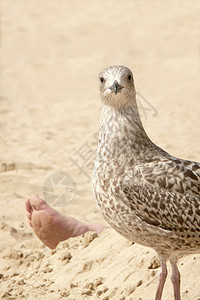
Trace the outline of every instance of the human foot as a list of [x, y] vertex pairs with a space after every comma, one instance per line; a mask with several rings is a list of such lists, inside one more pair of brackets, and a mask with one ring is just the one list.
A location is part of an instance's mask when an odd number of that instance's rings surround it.
[[33, 227], [34, 232], [43, 243], [47, 246], [52, 249], [56, 248], [59, 242], [66, 240], [71, 237], [75, 237], [83, 234], [88, 231], [95, 231], [98, 235], [104, 230], [104, 226], [97, 224], [89, 224], [83, 223], [72, 217], [63, 215], [58, 212], [48, 205], [44, 200], [37, 196], [33, 196], [26, 200], [26, 208], [30, 226]]

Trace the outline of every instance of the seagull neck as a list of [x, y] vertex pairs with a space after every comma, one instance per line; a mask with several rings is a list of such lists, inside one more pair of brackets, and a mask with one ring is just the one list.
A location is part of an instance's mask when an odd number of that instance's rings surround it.
[[118, 109], [114, 107], [106, 105], [103, 105], [102, 109], [101, 118], [100, 128], [100, 132], [104, 133], [112, 134], [112, 136], [120, 134], [124, 134], [124, 133], [133, 135], [137, 135], [141, 136], [141, 138], [147, 137], [146, 133], [144, 129], [139, 115], [138, 108], [136, 102], [135, 103], [128, 107]]
[[148, 147], [152, 143], [148, 137], [142, 125], [138, 111], [137, 105], [136, 104], [119, 110], [110, 106], [104, 105], [102, 109], [101, 122], [100, 126], [99, 139], [99, 155], [101, 152], [105, 152], [105, 144], [109, 148], [107, 152], [109, 152], [108, 157], [117, 157], [119, 150], [122, 156], [127, 154], [129, 149], [129, 152], [136, 156], [139, 151]]

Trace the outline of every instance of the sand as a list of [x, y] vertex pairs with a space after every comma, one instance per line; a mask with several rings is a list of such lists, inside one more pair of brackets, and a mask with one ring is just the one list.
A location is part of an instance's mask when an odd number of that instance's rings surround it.
[[[100, 109], [98, 74], [104, 67], [115, 64], [127, 65], [134, 72], [142, 120], [151, 139], [172, 154], [183, 158], [200, 161], [199, 143], [200, 139], [199, 121], [200, 117], [200, 91], [199, 87], [200, 71], [200, 1], [150, 1], [112, 0], [106, 1], [28, 0], [2, 0], [1, 5], [1, 66], [0, 99], [0, 268], [0, 299], [82, 299], [153, 300], [157, 283], [156, 273], [159, 267], [159, 263], [153, 250], [129, 242], [111, 229], [105, 230], [99, 237], [92, 233], [60, 243], [56, 250], [50, 250], [40, 242], [29, 227], [24, 206], [25, 198], [33, 194], [43, 195], [45, 183], [59, 174], [73, 179], [76, 184], [77, 193], [70, 203], [54, 201], [52, 205], [61, 212], [70, 214], [84, 221], [105, 223], [97, 209], [93, 199], [91, 185], [92, 168], [97, 147], [96, 134], [98, 130]], [[181, 287], [182, 299], [195, 300], [200, 299], [200, 255], [180, 258], [179, 267], [182, 277]], [[169, 274], [164, 291], [163, 299], [173, 299], [173, 292]]]

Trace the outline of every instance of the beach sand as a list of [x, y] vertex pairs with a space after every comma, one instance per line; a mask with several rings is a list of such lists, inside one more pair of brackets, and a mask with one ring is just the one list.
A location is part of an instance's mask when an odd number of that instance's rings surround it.
[[[72, 178], [76, 185], [73, 191], [74, 199], [68, 204], [64, 200], [51, 204], [60, 212], [72, 215], [82, 221], [106, 224], [96, 207], [92, 194], [91, 181], [92, 171], [97, 145], [97, 134], [99, 126], [100, 108], [98, 73], [107, 66], [116, 64], [125, 65], [133, 70], [142, 120], [145, 128], [152, 140], [173, 155], [187, 159], [200, 161], [200, 100], [200, 17], [200, 1], [179, 0], [169, 1], [134, 1], [128, 0], [110, 1], [24, 0], [1, 0], [1, 71], [0, 94], [0, 253], [0, 299], [77, 299], [154, 300], [159, 262], [153, 250], [129, 242], [111, 229], [106, 229], [99, 237], [91, 232], [79, 237], [60, 243], [56, 250], [50, 250], [39, 241], [28, 224], [24, 203], [26, 198], [35, 193], [50, 201], [49, 195], [43, 193], [48, 189], [50, 180], [62, 176], [66, 179]], [[200, 300], [200, 255], [182, 257], [179, 262], [179, 269], [182, 275], [181, 290], [183, 300]], [[170, 279], [170, 268], [164, 292], [163, 299], [173, 299], [173, 291]]]

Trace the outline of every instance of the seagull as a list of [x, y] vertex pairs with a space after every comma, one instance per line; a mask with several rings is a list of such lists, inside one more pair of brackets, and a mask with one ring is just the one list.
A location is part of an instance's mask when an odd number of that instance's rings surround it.
[[93, 174], [93, 193], [99, 209], [106, 220], [116, 231], [129, 240], [154, 249], [160, 258], [161, 266], [158, 276], [158, 283], [155, 300], [161, 300], [164, 286], [167, 275], [166, 261], [170, 261], [172, 269], [172, 281], [175, 300], [181, 300], [180, 287], [180, 273], [177, 266], [178, 259], [184, 255], [200, 253], [200, 163], [177, 158], [163, 150], [151, 141], [144, 129], [140, 117], [136, 101], [136, 93], [133, 75], [129, 68], [122, 66], [110, 66], [101, 72], [99, 76], [100, 82], [100, 94], [102, 102], [102, 107], [97, 156], [95, 162]]

